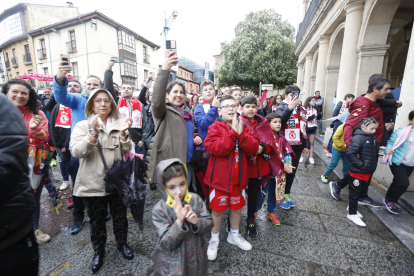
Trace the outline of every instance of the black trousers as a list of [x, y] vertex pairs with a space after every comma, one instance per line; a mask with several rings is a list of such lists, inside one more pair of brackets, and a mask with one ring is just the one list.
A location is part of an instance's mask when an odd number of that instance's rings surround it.
[[349, 181], [350, 175], [348, 174], [344, 176], [343, 177], [343, 178], [336, 183], [339, 185], [340, 189], [344, 189], [349, 183]]
[[248, 199], [247, 207], [248, 207], [247, 213], [247, 217], [246, 221], [249, 222], [253, 220], [254, 220], [254, 215], [256, 211], [257, 199], [257, 195], [260, 190], [261, 180], [261, 178], [249, 178], [248, 181], [247, 193]]
[[107, 212], [108, 203], [113, 222], [113, 231], [118, 245], [125, 245], [127, 242], [128, 224], [126, 208], [118, 194], [111, 194], [111, 195], [100, 197], [84, 197], [83, 199], [87, 209], [88, 215], [90, 219], [90, 227], [91, 241], [93, 245], [95, 253], [100, 252], [104, 253], [107, 235], [105, 220]]
[[294, 180], [299, 163], [300, 158], [304, 147], [302, 146], [292, 146], [292, 150], [293, 149], [296, 156], [296, 158], [293, 162], [292, 164], [295, 168], [291, 174], [287, 174], [286, 181], [285, 194], [290, 194], [290, 191]]
[[39, 252], [37, 243], [34, 234], [33, 230], [30, 230], [28, 234], [20, 240], [12, 245], [1, 251], [0, 252], [0, 274], [5, 276], [12, 275], [38, 276], [39, 270]]
[[[83, 199], [79, 197], [72, 195], [73, 201], [73, 215], [75, 218], [78, 217], [83, 219], [84, 217], [85, 207]], [[80, 164], [79, 163], [79, 159], [76, 158], [72, 156], [70, 160], [69, 167], [69, 173], [71, 178], [73, 182], [73, 191], [75, 187], [76, 178], [79, 168]]]
[[409, 179], [409, 178], [412, 173], [414, 169], [414, 167], [410, 167], [403, 164], [398, 165], [392, 164], [390, 167], [392, 173], [394, 177], [390, 187], [389, 188], [386, 195], [386, 198], [388, 201], [397, 202], [400, 197], [405, 193], [410, 184]]
[[353, 215], [357, 214], [358, 200], [363, 194], [365, 190], [368, 190], [369, 185], [369, 181], [364, 181], [356, 179], [351, 176], [349, 178], [349, 215]]

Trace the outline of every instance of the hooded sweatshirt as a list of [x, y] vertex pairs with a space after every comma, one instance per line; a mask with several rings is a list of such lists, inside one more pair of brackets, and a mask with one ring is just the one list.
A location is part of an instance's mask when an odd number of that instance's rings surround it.
[[[209, 233], [213, 226], [213, 221], [202, 200], [197, 194], [189, 193], [187, 184], [187, 190], [181, 203], [182, 205], [189, 204], [197, 215], [198, 219], [197, 226], [185, 221], [180, 228], [176, 222], [177, 217], [173, 208], [174, 204], [174, 199], [163, 190], [162, 198], [154, 207], [152, 211], [152, 219], [158, 238], [154, 254], [154, 275], [207, 275], [208, 266], [207, 251], [207, 244], [204, 239], [203, 235]], [[188, 176], [186, 165], [176, 158], [172, 158], [160, 162], [156, 169], [157, 180], [159, 185], [163, 188], [162, 175], [166, 168], [175, 163], [179, 163], [183, 165], [187, 176]]]

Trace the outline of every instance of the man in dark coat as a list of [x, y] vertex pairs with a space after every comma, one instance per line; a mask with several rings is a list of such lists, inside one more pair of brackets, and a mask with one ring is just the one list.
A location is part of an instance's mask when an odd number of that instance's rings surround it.
[[33, 216], [36, 206], [34, 194], [28, 175], [27, 157], [28, 147], [28, 134], [22, 117], [18, 109], [1, 93], [0, 94], [0, 193], [0, 266], [2, 275], [38, 275], [39, 259], [39, 252], [32, 225]]

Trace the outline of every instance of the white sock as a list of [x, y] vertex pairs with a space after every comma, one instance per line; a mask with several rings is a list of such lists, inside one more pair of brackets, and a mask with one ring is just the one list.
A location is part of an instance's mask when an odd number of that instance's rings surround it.
[[219, 233], [215, 234], [212, 232], [211, 233], [211, 237], [210, 241], [219, 241]]
[[239, 233], [239, 229], [235, 230], [234, 230], [230, 228], [230, 235], [231, 233], [232, 237], [236, 238], [234, 237], [238, 237]]

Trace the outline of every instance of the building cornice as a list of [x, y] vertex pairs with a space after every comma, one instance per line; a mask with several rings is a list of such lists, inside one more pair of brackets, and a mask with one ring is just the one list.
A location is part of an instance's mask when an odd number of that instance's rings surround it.
[[364, 7], [364, 2], [366, 1], [360, 0], [351, 0], [344, 6], [344, 10], [346, 11], [346, 16], [350, 13], [360, 10], [362, 10]]
[[326, 44], [328, 44], [330, 40], [330, 36], [328, 35], [322, 35], [321, 37], [320, 35], [318, 42], [319, 40], [319, 45]]

